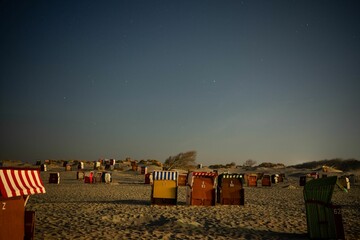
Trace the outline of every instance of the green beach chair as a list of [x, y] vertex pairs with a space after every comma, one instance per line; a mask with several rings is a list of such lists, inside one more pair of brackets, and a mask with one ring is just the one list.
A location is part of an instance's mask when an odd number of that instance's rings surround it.
[[337, 176], [311, 180], [305, 184], [303, 192], [305, 203], [307, 223], [307, 228], [310, 239], [345, 239], [340, 206], [332, 205], [331, 200], [335, 185], [337, 184]]

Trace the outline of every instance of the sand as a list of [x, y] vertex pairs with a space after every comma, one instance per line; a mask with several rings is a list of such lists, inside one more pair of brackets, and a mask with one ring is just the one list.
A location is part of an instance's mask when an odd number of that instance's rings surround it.
[[[109, 184], [87, 184], [76, 179], [76, 171], [64, 171], [59, 169], [61, 177], [60, 184], [48, 184], [49, 172], [42, 172], [41, 175], [45, 185], [46, 193], [31, 196], [25, 209], [36, 211], [35, 239], [308, 239], [305, 209], [303, 197], [303, 187], [299, 186], [297, 177], [288, 177], [284, 182], [269, 187], [245, 188], [245, 206], [231, 206], [219, 205], [208, 207], [186, 205], [186, 187], [180, 186], [178, 196], [178, 206], [166, 206], [150, 205], [151, 185], [144, 185], [144, 175], [129, 171], [113, 171], [113, 182]], [[333, 202], [342, 206], [342, 213], [346, 239], [360, 239], [360, 186], [353, 186], [347, 194], [336, 188], [333, 197]]]

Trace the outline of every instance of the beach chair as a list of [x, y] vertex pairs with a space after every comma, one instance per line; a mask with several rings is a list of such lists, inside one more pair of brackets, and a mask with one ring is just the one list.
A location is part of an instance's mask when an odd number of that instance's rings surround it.
[[47, 165], [45, 164], [41, 164], [40, 169], [40, 171], [47, 171]]
[[256, 174], [251, 174], [247, 175], [247, 186], [250, 187], [257, 187], [257, 183], [258, 175]]
[[80, 180], [84, 180], [84, 175], [85, 175], [84, 171], [77, 171], [77, 179]]
[[217, 173], [213, 172], [192, 172], [188, 174], [187, 193], [187, 205], [191, 205], [214, 206], [216, 202]]
[[71, 171], [72, 169], [72, 165], [70, 164], [66, 164], [65, 169], [65, 171]]
[[147, 174], [148, 168], [145, 166], [141, 166], [141, 174], [143, 175]]
[[350, 183], [349, 178], [345, 176], [341, 176], [338, 180], [338, 182], [340, 185], [348, 190], [350, 189]]
[[286, 174], [282, 173], [280, 174], [279, 175], [278, 180], [279, 184], [280, 182], [284, 182], [285, 176], [285, 175]]
[[60, 173], [58, 172], [53, 172], [49, 173], [49, 183], [55, 184], [59, 184], [60, 182]]
[[278, 183], [279, 175], [277, 174], [272, 174], [271, 177], [271, 183], [276, 184]]
[[186, 186], [187, 182], [187, 174], [180, 174], [178, 178], [178, 185], [181, 186]]
[[218, 199], [218, 203], [225, 205], [244, 205], [244, 198], [243, 179], [243, 175], [241, 174], [220, 174], [218, 177], [217, 193]]
[[95, 178], [95, 183], [101, 183], [102, 182], [102, 178], [103, 172], [96, 172], [95, 176], [94, 180]]
[[112, 173], [110, 172], [103, 172], [102, 177], [102, 182], [106, 183], [108, 184], [112, 182]]
[[299, 186], [305, 186], [307, 183], [308, 182], [312, 180], [317, 179], [315, 178], [309, 174], [301, 176], [300, 177], [299, 182]]
[[84, 162], [79, 162], [78, 165], [78, 170], [83, 170], [84, 168]]
[[264, 174], [261, 180], [262, 186], [268, 186], [270, 187], [272, 182], [271, 180], [271, 176], [268, 174]]
[[37, 194], [42, 194], [46, 192], [41, 178], [40, 171], [36, 169], [26, 168], [0, 168], [0, 240], [15, 239], [33, 239], [34, 235], [35, 221], [35, 212], [31, 211], [26, 211], [26, 205], [30, 195]]
[[85, 172], [84, 175], [84, 183], [90, 183], [90, 184], [94, 183], [94, 172], [92, 171], [88, 172]]
[[333, 195], [334, 188], [337, 182], [337, 176], [331, 177], [316, 179], [310, 181], [305, 184], [303, 192], [305, 203], [306, 214], [307, 222], [307, 228], [310, 239], [344, 239], [344, 231], [343, 227], [341, 211], [341, 207], [331, 203], [332, 193]]
[[152, 175], [153, 183], [152, 181], [151, 203], [151, 204], [162, 205], [176, 205], [177, 203], [178, 191], [178, 172], [176, 171], [154, 171]]
[[145, 184], [150, 184], [151, 182], [150, 181], [150, 177], [152, 173], [149, 173], [145, 174]]
[[94, 170], [99, 170], [101, 167], [101, 162], [99, 161], [94, 161]]

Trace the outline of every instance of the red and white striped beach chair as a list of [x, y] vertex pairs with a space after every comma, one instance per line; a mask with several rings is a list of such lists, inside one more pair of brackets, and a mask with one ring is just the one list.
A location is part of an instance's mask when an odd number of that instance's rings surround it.
[[36, 194], [45, 193], [44, 185], [41, 178], [39, 169], [2, 168], [0, 168], [0, 239], [25, 239], [32, 239], [34, 234], [35, 218], [34, 212], [30, 212], [29, 214], [25, 214], [25, 207], [30, 195]]

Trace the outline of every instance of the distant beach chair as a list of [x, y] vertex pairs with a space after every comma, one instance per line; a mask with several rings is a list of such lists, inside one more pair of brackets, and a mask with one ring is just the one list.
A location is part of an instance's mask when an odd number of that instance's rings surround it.
[[178, 175], [179, 175], [177, 171], [154, 171], [152, 175], [152, 185], [151, 200], [151, 204], [164, 205], [176, 205], [177, 203], [178, 191]]
[[84, 162], [79, 162], [78, 165], [78, 170], [80, 170], [84, 169]]
[[66, 164], [65, 169], [65, 171], [71, 171], [72, 169], [72, 165], [70, 164]]
[[45, 164], [41, 164], [40, 167], [40, 171], [47, 171], [47, 165]]
[[84, 175], [84, 183], [94, 183], [94, 172], [92, 171], [88, 172], [85, 172]]
[[[299, 181], [299, 186], [305, 186], [307, 183], [308, 182], [312, 180], [317, 179], [318, 178], [315, 178], [309, 174], [305, 175], [300, 176]], [[314, 176], [316, 176], [315, 174]]]
[[221, 174], [218, 176], [217, 195], [218, 203], [225, 205], [244, 205], [244, 196], [243, 179], [244, 179], [242, 174], [228, 174], [224, 173], [226, 174]]
[[254, 173], [252, 174], [246, 175], [247, 180], [246, 183], [247, 181], [247, 186], [250, 187], [257, 187], [257, 185], [258, 175]]
[[264, 174], [261, 180], [262, 186], [268, 186], [270, 187], [272, 182], [271, 180], [271, 176], [268, 174]]
[[146, 173], [145, 176], [145, 184], [150, 184], [151, 183], [150, 178], [151, 175], [152, 177], [152, 173]]
[[271, 183], [276, 184], [279, 182], [279, 174], [272, 174], [271, 177]]
[[283, 182], [285, 178], [285, 174], [284, 173], [280, 173], [278, 178], [278, 182]]
[[94, 161], [94, 170], [99, 170], [101, 167], [101, 162], [99, 161]]
[[141, 166], [140, 171], [141, 174], [143, 175], [147, 174], [148, 169], [147, 166]]
[[49, 174], [49, 183], [58, 184], [60, 183], [60, 173], [58, 172], [52, 172], [50, 173]]
[[348, 191], [350, 188], [350, 182], [349, 178], [345, 176], [341, 176], [338, 180], [338, 182], [340, 185], [341, 186], [347, 189]]
[[303, 192], [305, 203], [307, 223], [307, 228], [310, 239], [345, 239], [344, 234], [341, 211], [341, 207], [331, 203], [331, 200], [335, 185], [337, 184], [337, 176], [331, 177], [316, 179], [310, 181], [305, 184]]
[[188, 177], [187, 173], [183, 174], [179, 174], [178, 181], [178, 185], [181, 186], [186, 186], [187, 182], [187, 177]]
[[85, 175], [84, 171], [77, 171], [77, 179], [79, 180], [83, 180], [84, 179], [84, 175]]
[[108, 183], [107, 184], [112, 182], [112, 174], [109, 172], [103, 172], [102, 177], [102, 182]]
[[96, 172], [95, 175], [95, 183], [101, 183], [102, 182], [102, 178], [103, 172]]

